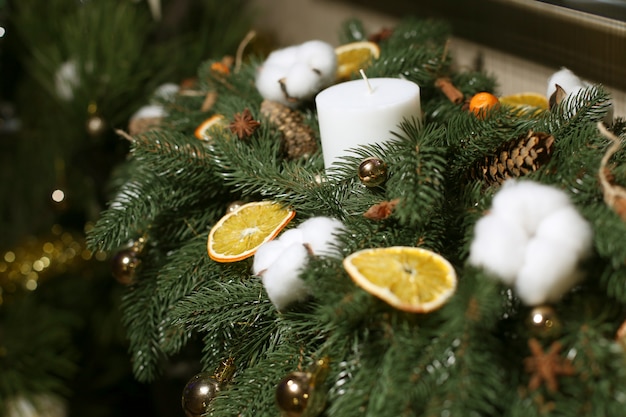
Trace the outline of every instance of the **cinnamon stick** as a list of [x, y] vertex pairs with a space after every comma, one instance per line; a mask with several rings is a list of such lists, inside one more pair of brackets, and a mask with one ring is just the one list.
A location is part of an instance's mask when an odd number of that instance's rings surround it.
[[462, 92], [455, 87], [451, 80], [447, 77], [440, 77], [435, 81], [435, 85], [439, 88], [450, 101], [456, 104], [461, 104], [464, 100], [464, 96]]

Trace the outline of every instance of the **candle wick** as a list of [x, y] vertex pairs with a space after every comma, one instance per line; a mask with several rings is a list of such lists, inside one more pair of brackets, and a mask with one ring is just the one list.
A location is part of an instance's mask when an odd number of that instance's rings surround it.
[[369, 93], [372, 94], [373, 91], [370, 83], [369, 82], [368, 78], [365, 73], [363, 69], [359, 69], [360, 73], [366, 84]]

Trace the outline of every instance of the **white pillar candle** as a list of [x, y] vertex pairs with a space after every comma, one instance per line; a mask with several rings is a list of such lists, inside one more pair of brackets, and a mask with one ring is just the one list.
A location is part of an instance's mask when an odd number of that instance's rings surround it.
[[348, 151], [361, 145], [380, 143], [392, 139], [391, 131], [398, 131], [399, 124], [405, 119], [414, 118], [421, 121], [420, 89], [418, 85], [410, 81], [397, 78], [373, 78], [355, 80], [337, 84], [322, 91], [316, 97], [318, 118], [325, 168], [329, 168], [342, 157], [349, 155]]

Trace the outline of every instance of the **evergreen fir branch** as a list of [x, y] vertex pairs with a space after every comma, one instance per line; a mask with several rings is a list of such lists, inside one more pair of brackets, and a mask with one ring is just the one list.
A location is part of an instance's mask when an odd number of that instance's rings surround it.
[[[426, 396], [429, 392], [419, 375], [423, 370], [414, 365], [423, 356], [419, 352], [427, 346], [429, 340], [420, 340], [419, 336], [420, 330], [406, 323], [402, 325], [396, 326], [391, 330], [390, 345], [386, 350], [379, 367], [376, 382], [372, 385], [372, 394], [367, 405], [368, 413], [379, 416], [397, 416], [409, 413], [413, 415], [419, 415], [423, 410], [423, 404], [428, 400]], [[406, 387], [415, 385], [423, 388], [409, 396], [406, 392]], [[428, 372], [432, 370], [427, 366]], [[448, 366], [444, 362], [443, 366]]]
[[473, 113], [467, 112], [457, 113], [451, 117], [446, 130], [447, 134], [444, 142], [449, 148], [449, 153], [451, 160], [450, 178], [456, 179], [467, 177], [469, 173], [469, 168], [486, 157], [493, 154], [503, 143], [525, 134], [534, 129], [540, 131], [542, 129], [535, 129], [538, 121], [515, 116], [506, 109], [493, 109], [487, 118], [477, 118]]
[[42, 393], [62, 396], [68, 394], [68, 382], [78, 371], [78, 352], [72, 341], [74, 331], [82, 325], [82, 319], [71, 312], [47, 305], [34, 295], [29, 295], [18, 303], [5, 304], [0, 311], [3, 325], [0, 329], [2, 336], [2, 356], [0, 356], [0, 366], [2, 373], [0, 380], [0, 410], [6, 409], [6, 401], [24, 395]]
[[497, 401], [507, 394], [501, 390], [507, 385], [499, 363], [494, 363], [489, 357], [498, 357], [502, 341], [493, 336], [504, 311], [499, 301], [499, 287], [495, 282], [485, 278], [475, 271], [466, 269], [455, 295], [456, 301], [443, 307], [441, 311], [441, 323], [435, 332], [440, 335], [449, 335], [442, 338], [441, 342], [448, 345], [448, 349], [443, 350], [443, 358], [438, 358], [432, 366], [433, 392], [425, 413], [440, 413], [448, 410], [453, 413], [461, 409], [481, 415], [496, 415], [503, 410], [497, 410]]
[[[161, 224], [165, 227], [172, 227], [176, 230], [186, 231], [189, 224], [184, 217], [181, 217], [180, 212], [183, 208], [196, 207], [203, 201], [208, 202], [214, 196], [201, 190], [189, 190], [178, 187], [171, 189], [174, 184], [168, 183], [160, 177], [155, 177], [148, 173], [147, 178], [130, 182], [124, 185], [109, 208], [105, 211], [89, 233], [88, 243], [90, 247], [102, 250], [114, 250], [124, 245], [129, 241], [145, 233], [149, 233]], [[205, 227], [215, 221], [214, 215], [219, 211], [206, 209], [201, 218], [196, 218], [196, 224]], [[161, 243], [168, 246], [175, 243], [160, 239]], [[176, 225], [171, 224], [173, 220], [177, 221]], [[165, 207], [160, 206], [166, 201]]]
[[306, 364], [302, 363], [302, 359], [297, 350], [293, 351], [294, 345], [277, 343], [276, 348], [264, 355], [254, 366], [241, 369], [234, 377], [235, 384], [231, 386], [210, 404], [210, 412], [217, 417], [225, 417], [240, 414], [268, 417], [272, 417], [279, 413], [275, 400], [275, 388], [279, 381], [289, 373], [293, 371], [306, 369]]
[[[187, 180], [203, 181], [207, 178], [211, 179], [210, 173], [211, 165], [211, 155], [201, 142], [185, 135], [174, 132], [165, 133], [157, 130], [153, 130], [132, 138], [131, 155], [140, 163], [151, 166], [156, 175], [163, 176], [171, 176], [175, 181], [181, 174], [198, 171], [197, 178], [193, 177], [185, 178]], [[174, 172], [177, 176], [172, 175]]]
[[386, 58], [384, 50], [381, 53], [381, 57], [370, 65], [367, 69], [367, 75], [372, 78], [377, 77], [401, 77], [414, 82], [424, 89], [424, 94], [428, 95], [427, 88], [433, 86], [435, 80], [440, 74], [440, 68], [446, 66], [441, 60], [444, 56], [445, 46], [433, 46], [429, 43], [427, 47], [417, 48], [412, 48], [404, 51], [403, 55], [392, 55]]
[[[623, 386], [626, 376], [623, 364], [623, 349], [610, 339], [606, 339], [606, 334], [612, 334], [613, 330], [612, 326], [608, 323], [592, 319], [592, 321], [583, 325], [576, 331], [567, 334], [565, 344], [572, 346], [569, 354], [577, 371], [576, 375], [568, 378], [561, 378], [560, 383], [564, 396], [577, 399], [577, 410], [592, 410], [607, 415], [619, 415], [619, 410], [611, 405], [617, 396], [623, 395]], [[612, 375], [610, 382], [602, 377], [608, 374]], [[585, 381], [582, 385], [579, 381]]]
[[278, 138], [270, 131], [262, 131], [259, 137], [249, 143], [245, 143], [235, 140], [226, 140], [215, 143], [212, 148], [213, 156], [220, 170], [218, 174], [224, 179], [224, 186], [231, 187], [232, 192], [240, 193], [243, 197], [252, 196], [272, 197], [296, 205], [302, 201], [302, 195], [307, 190], [317, 186], [314, 177], [310, 172], [310, 167], [318, 164], [314, 161], [298, 161], [278, 163], [280, 144]]
[[550, 110], [550, 116], [546, 121], [546, 129], [552, 133], [557, 138], [567, 135], [571, 131], [581, 127], [587, 124], [594, 125], [605, 118], [611, 105], [610, 95], [602, 86], [594, 85], [585, 88], [573, 95], [568, 96], [558, 105]]
[[174, 355], [182, 349], [191, 337], [191, 330], [177, 323], [178, 315], [173, 307], [210, 277], [205, 271], [213, 272], [217, 268], [211, 268], [210, 261], [206, 253], [206, 236], [197, 236], [179, 249], [168, 253], [163, 265], [160, 269], [157, 279], [156, 297], [158, 297], [160, 304], [165, 307], [165, 315], [162, 321], [159, 344], [160, 348], [168, 355]]
[[[124, 295], [121, 305], [123, 313], [122, 321], [128, 332], [130, 346], [132, 369], [137, 380], [144, 382], [152, 381], [159, 374], [158, 363], [165, 356], [158, 346], [159, 334], [158, 329], [163, 317], [162, 306], [158, 305], [158, 299], [152, 297], [157, 287], [157, 282], [153, 279], [142, 279], [128, 292]], [[156, 275], [155, 266], [146, 267], [147, 263], [144, 259], [142, 270], [143, 274], [148, 277]]]
[[[203, 91], [216, 91], [218, 95], [219, 99], [216, 103], [216, 108], [218, 112], [225, 112], [231, 114], [244, 109], [236, 104], [244, 103], [254, 108], [258, 108], [262, 100], [260, 93], [251, 85], [252, 80], [255, 80], [257, 68], [263, 64], [263, 56], [252, 55], [247, 58], [247, 62], [236, 71], [231, 72], [229, 76], [225, 77], [220, 74], [216, 74], [211, 68], [212, 61], [206, 61], [200, 67], [198, 71], [200, 82], [200, 89]], [[227, 112], [223, 109], [231, 109]]]
[[387, 191], [390, 200], [398, 198], [400, 202], [396, 207], [394, 214], [402, 226], [418, 227], [427, 223], [443, 205], [445, 175], [447, 170], [446, 151], [438, 143], [445, 132], [431, 125], [423, 128], [414, 120], [401, 123], [402, 133], [397, 136], [398, 140], [392, 142], [389, 154], [389, 163], [393, 170], [387, 183]]
[[[183, 187], [193, 183], [195, 189], [187, 190], [187, 197], [183, 198], [178, 205], [175, 201], [173, 207], [179, 210], [183, 205], [196, 206], [193, 202], [206, 201], [215, 197], [219, 191], [220, 177], [214, 174], [214, 163], [208, 149], [201, 143], [184, 135], [172, 133], [166, 135], [157, 131], [152, 131], [133, 139], [133, 145], [131, 152], [137, 163], [143, 165], [146, 171], [152, 172], [155, 177], [165, 179], [175, 187]], [[168, 200], [167, 194], [162, 199]], [[200, 195], [204, 195], [203, 199]]]
[[[274, 309], [265, 294], [259, 279], [253, 277], [243, 281], [239, 279], [237, 281], [220, 279], [216, 276], [212, 281], [207, 281], [195, 291], [180, 300], [169, 314], [172, 324], [206, 335], [211, 341], [212, 348], [206, 352], [202, 362], [207, 364], [221, 360], [225, 356], [231, 356], [251, 365], [255, 362], [254, 358], [269, 348], [273, 335], [277, 332], [275, 319], [273, 317]], [[222, 274], [218, 265], [211, 269], [217, 273]], [[231, 276], [239, 276], [232, 271]], [[236, 267], [237, 271], [241, 272], [241, 268]]]
[[117, 249], [130, 240], [144, 233], [149, 229], [150, 223], [149, 219], [154, 218], [159, 209], [155, 201], [143, 198], [146, 194], [145, 187], [153, 186], [152, 182], [147, 184], [132, 181], [125, 184], [119, 191], [115, 199], [111, 204], [108, 210], [104, 212], [91, 230], [87, 238], [88, 248], [105, 251]]

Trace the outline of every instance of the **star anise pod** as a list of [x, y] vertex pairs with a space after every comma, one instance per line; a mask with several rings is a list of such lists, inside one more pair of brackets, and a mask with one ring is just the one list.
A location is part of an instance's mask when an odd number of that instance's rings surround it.
[[235, 114], [233, 119], [229, 126], [230, 130], [240, 139], [246, 139], [253, 134], [256, 129], [260, 126], [260, 122], [256, 121], [253, 117], [249, 109], [247, 107], [243, 112]]
[[557, 341], [553, 342], [546, 353], [537, 339], [531, 338], [528, 342], [532, 356], [528, 357], [524, 360], [525, 370], [532, 375], [528, 387], [530, 391], [534, 391], [544, 384], [550, 392], [554, 393], [558, 391], [558, 376], [571, 376], [575, 374], [576, 370], [570, 360], [560, 356], [560, 352], [562, 345]]

